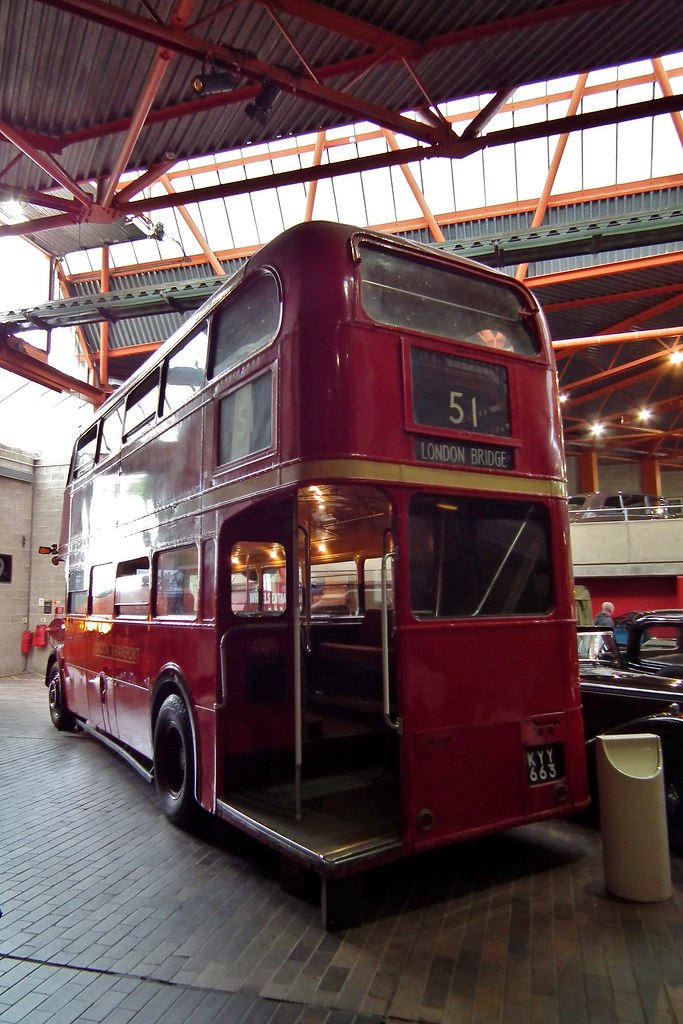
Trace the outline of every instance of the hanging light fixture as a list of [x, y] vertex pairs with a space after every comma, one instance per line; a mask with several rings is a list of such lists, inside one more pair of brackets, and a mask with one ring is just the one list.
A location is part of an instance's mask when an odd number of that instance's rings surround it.
[[193, 77], [191, 81], [191, 86], [193, 93], [199, 96], [203, 96], [214, 95], [231, 91], [237, 86], [239, 80], [231, 71], [225, 71], [203, 70], [201, 73]]
[[263, 84], [259, 93], [253, 103], [246, 104], [245, 113], [252, 119], [258, 121], [261, 125], [265, 125], [270, 115], [274, 103], [280, 92], [280, 87], [277, 83], [270, 81], [263, 82]]

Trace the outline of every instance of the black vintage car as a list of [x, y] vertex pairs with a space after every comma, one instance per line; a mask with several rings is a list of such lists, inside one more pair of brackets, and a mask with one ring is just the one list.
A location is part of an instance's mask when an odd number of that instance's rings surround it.
[[[612, 630], [580, 628], [578, 632], [579, 667], [585, 730], [591, 775], [594, 779], [594, 738], [601, 734], [649, 733], [658, 735], [661, 739], [670, 846], [683, 851], [683, 678], [672, 675], [655, 674], [661, 671], [661, 664], [655, 657], [652, 663], [658, 666], [654, 673], [648, 669], [649, 659], [644, 658], [636, 668], [618, 648]], [[683, 621], [683, 613], [677, 613]]]
[[615, 618], [615, 637], [622, 652], [623, 664], [635, 670], [651, 674], [670, 676], [683, 675], [683, 609], [669, 609], [665, 610], [638, 612], [630, 612]]

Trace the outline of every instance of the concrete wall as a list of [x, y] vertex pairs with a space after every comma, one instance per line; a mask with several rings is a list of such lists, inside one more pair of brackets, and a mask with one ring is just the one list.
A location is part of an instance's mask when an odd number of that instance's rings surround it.
[[11, 580], [0, 583], [0, 676], [19, 674], [27, 668], [41, 672], [47, 659], [47, 650], [33, 647], [27, 657], [21, 653], [21, 639], [25, 628], [33, 631], [38, 623], [48, 624], [54, 616], [55, 607], [64, 603], [65, 584], [63, 566], [54, 566], [48, 556], [38, 556], [38, 545], [50, 545], [59, 541], [62, 500], [67, 466], [40, 466], [32, 455], [0, 445], [0, 555], [9, 555], [12, 560]]
[[[59, 544], [63, 498], [68, 466], [37, 463], [35, 468], [32, 530], [31, 535], [31, 570], [29, 600], [29, 627], [33, 632], [38, 624], [48, 624], [65, 605], [65, 583], [64, 564], [54, 565], [50, 556], [37, 554], [39, 547]], [[33, 671], [44, 671], [50, 647], [41, 648], [34, 646], [28, 659], [28, 667]]]
[[575, 576], [584, 579], [602, 576], [683, 576], [683, 519], [672, 519], [614, 522], [601, 522], [593, 521], [572, 523], [570, 527], [572, 554]]
[[[32, 456], [0, 445], [0, 555], [4, 557], [5, 572], [0, 583], [0, 676], [22, 672], [26, 662], [20, 651], [21, 635], [26, 626], [29, 595], [32, 504], [33, 498], [34, 460]], [[11, 578], [8, 568], [11, 558]]]

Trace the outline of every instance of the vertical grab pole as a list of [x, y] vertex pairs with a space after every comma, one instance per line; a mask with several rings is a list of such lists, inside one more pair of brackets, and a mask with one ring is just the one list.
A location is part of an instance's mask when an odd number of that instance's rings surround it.
[[388, 578], [387, 567], [389, 560], [393, 557], [392, 552], [388, 551], [383, 555], [381, 565], [381, 618], [383, 706], [384, 720], [387, 726], [400, 734], [402, 730], [402, 720], [400, 716], [394, 722], [391, 717], [390, 690], [389, 641], [389, 630], [388, 613], [389, 609], [388, 594]]
[[310, 551], [308, 534], [305, 528], [296, 523], [296, 506], [295, 505], [294, 526], [294, 541], [293, 545], [294, 557], [294, 607], [293, 611], [294, 645], [295, 758], [295, 807], [296, 821], [302, 818], [302, 754], [303, 720], [301, 659], [301, 613], [299, 591], [299, 533], [304, 537], [304, 569], [305, 577], [302, 581], [304, 617], [304, 627], [306, 631], [306, 652], [310, 651]]
[[295, 501], [293, 520], [293, 616], [294, 694], [295, 736], [295, 812], [296, 820], [300, 820], [302, 815], [301, 808], [302, 799], [301, 792], [302, 743], [302, 697], [301, 674], [301, 641], [300, 632], [301, 624], [299, 590], [299, 561], [298, 556], [299, 528], [297, 524], [296, 505]]

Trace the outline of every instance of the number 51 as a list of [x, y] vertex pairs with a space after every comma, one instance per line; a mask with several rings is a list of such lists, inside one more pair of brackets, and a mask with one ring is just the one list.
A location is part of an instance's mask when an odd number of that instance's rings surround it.
[[[465, 420], [465, 410], [459, 399], [463, 399], [463, 393], [459, 391], [450, 391], [450, 408], [454, 414], [449, 415], [449, 420], [455, 425], [461, 425]], [[476, 428], [478, 423], [476, 395], [470, 399], [472, 424]]]

